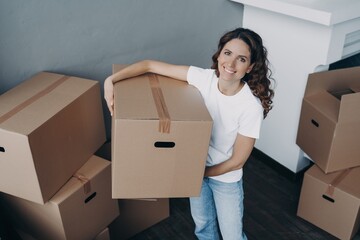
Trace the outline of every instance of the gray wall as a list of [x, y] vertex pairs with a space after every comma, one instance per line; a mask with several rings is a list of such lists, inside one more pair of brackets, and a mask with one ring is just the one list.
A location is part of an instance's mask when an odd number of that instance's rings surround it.
[[[217, 42], [220, 36], [226, 31], [242, 25], [242, 5], [225, 0], [89, 0], [0, 0], [0, 94], [15, 86], [39, 71], [49, 71], [93, 79], [102, 82], [111, 72], [111, 64], [116, 63], [130, 63], [143, 59], [155, 59], [178, 64], [195, 65], [203, 67], [209, 67], [211, 63], [211, 55], [216, 49]], [[108, 137], [110, 126], [110, 120], [108, 112], [104, 108]]]

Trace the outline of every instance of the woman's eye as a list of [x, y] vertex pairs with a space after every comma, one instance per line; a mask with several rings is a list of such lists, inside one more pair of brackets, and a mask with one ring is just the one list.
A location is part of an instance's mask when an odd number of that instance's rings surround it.
[[239, 58], [238, 60], [241, 62], [246, 62], [246, 59], [244, 58]]
[[225, 51], [227, 52], [224, 52], [225, 55], [230, 55], [232, 53]]

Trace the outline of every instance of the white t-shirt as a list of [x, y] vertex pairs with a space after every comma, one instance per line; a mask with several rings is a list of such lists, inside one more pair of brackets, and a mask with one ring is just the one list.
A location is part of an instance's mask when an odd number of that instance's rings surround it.
[[[227, 160], [232, 156], [233, 146], [238, 133], [244, 136], [255, 138], [259, 138], [260, 130], [263, 117], [263, 109], [260, 100], [253, 95], [249, 87], [246, 83], [238, 93], [232, 96], [227, 96], [221, 93], [218, 88], [218, 78], [213, 69], [206, 69], [190, 66], [187, 75], [187, 79], [188, 83], [194, 86], [200, 91], [208, 110], [213, 120], [213, 125], [206, 165], [211, 166], [218, 164]], [[224, 182], [234, 182], [239, 181], [242, 177], [243, 173], [242, 169], [238, 169], [212, 178]]]

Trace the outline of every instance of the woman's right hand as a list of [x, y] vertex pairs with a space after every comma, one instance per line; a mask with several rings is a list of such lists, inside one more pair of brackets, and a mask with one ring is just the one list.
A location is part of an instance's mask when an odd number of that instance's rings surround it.
[[113, 84], [111, 76], [109, 76], [104, 82], [104, 97], [106, 101], [108, 109], [109, 109], [111, 116], [113, 116], [114, 108], [114, 84]]

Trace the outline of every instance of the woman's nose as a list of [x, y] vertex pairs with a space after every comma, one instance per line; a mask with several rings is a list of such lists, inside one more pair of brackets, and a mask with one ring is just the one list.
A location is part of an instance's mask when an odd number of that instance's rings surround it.
[[234, 67], [236, 63], [236, 59], [230, 59], [228, 64], [229, 64], [230, 67]]

